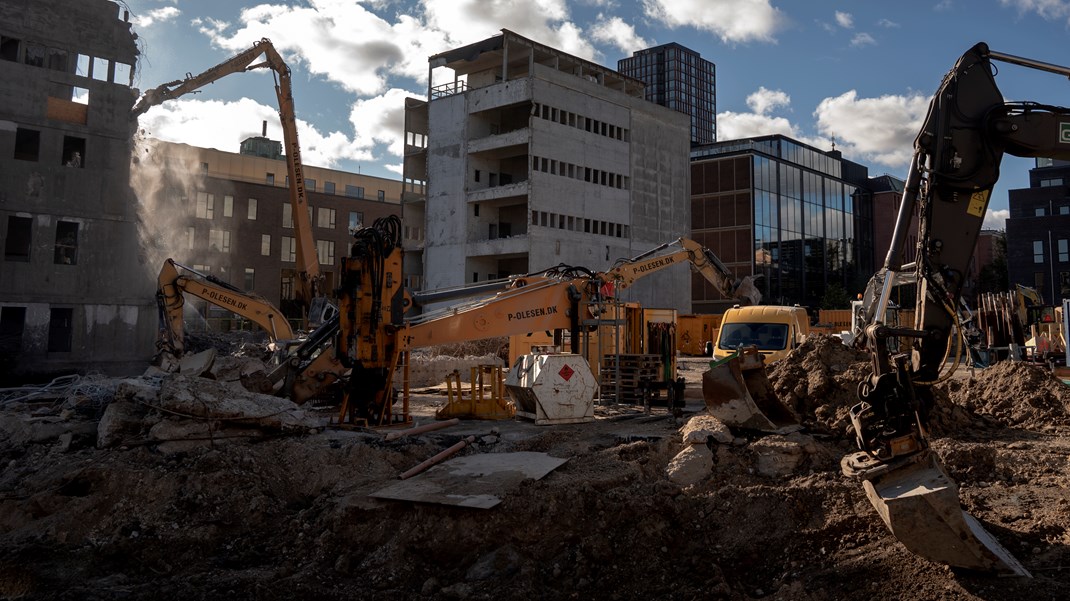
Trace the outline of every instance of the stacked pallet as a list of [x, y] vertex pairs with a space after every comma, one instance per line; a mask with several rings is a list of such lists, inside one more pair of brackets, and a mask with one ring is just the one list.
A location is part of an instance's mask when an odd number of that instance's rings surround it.
[[643, 393], [646, 387], [651, 402], [657, 400], [662, 390], [653, 385], [658, 381], [662, 365], [660, 356], [655, 354], [622, 354], [603, 356], [600, 377], [601, 400], [605, 402], [632, 404], [644, 404]]

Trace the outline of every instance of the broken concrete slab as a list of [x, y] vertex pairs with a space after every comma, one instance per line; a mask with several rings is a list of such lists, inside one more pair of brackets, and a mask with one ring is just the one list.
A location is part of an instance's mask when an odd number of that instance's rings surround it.
[[797, 472], [811, 455], [818, 453], [818, 446], [812, 437], [797, 432], [784, 436], [767, 436], [750, 445], [750, 449], [757, 454], [756, 471], [763, 476], [775, 478], [788, 476]]
[[503, 496], [527, 479], [540, 479], [569, 460], [535, 452], [515, 452], [511, 453], [486, 453], [454, 458], [433, 467], [424, 473], [388, 486], [369, 495], [374, 498], [415, 501], [484, 509], [489, 509], [500, 503]]
[[699, 444], [706, 444], [711, 437], [719, 444], [731, 444], [734, 438], [733, 434], [725, 424], [714, 416], [707, 413], [700, 413], [688, 420], [681, 429], [684, 444], [694, 445]]
[[[97, 439], [96, 446], [100, 449], [118, 446], [128, 439], [138, 436], [148, 425], [145, 421], [148, 411], [148, 406], [126, 399], [117, 399], [109, 404], [97, 425]], [[126, 388], [127, 392], [136, 392], [134, 388]]]
[[311, 415], [290, 400], [249, 391], [237, 383], [217, 381], [180, 374], [175, 374], [161, 383], [159, 407], [173, 415], [195, 419], [224, 421], [235, 427], [255, 427], [277, 432], [301, 433], [322, 427], [324, 419]]
[[210, 348], [206, 350], [198, 353], [184, 355], [180, 361], [179, 368], [179, 372], [188, 376], [200, 376], [210, 371], [217, 354], [215, 349]]
[[163, 419], [149, 430], [149, 437], [153, 440], [158, 441], [157, 450], [163, 454], [167, 455], [238, 442], [246, 442], [267, 436], [261, 430], [253, 428], [222, 427], [207, 421], [196, 421], [180, 419]]
[[669, 480], [681, 486], [688, 486], [703, 481], [711, 475], [714, 465], [713, 454], [710, 448], [704, 444], [687, 445], [669, 464], [666, 468], [666, 475]]

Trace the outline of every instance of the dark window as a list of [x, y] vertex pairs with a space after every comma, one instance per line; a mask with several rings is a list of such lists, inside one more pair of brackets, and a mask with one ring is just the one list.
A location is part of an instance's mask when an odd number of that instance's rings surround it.
[[274, 185], [275, 176], [274, 173], [266, 173], [266, 180], [265, 180], [268, 185]]
[[345, 187], [345, 195], [349, 197], [364, 199], [364, 188], [359, 186], [349, 185], [347, 184]]
[[70, 167], [83, 167], [85, 159], [86, 139], [73, 136], [64, 136], [62, 158], [62, 165]]
[[315, 191], [317, 183], [315, 179], [309, 178], [305, 178], [305, 186], [307, 190]]
[[378, 190], [377, 193], [377, 199], [380, 201], [385, 201], [385, 191], [383, 190]]
[[325, 181], [324, 186], [324, 192], [328, 194], [336, 194], [336, 184], [333, 182]]
[[48, 48], [47, 53], [47, 67], [50, 69], [63, 72], [67, 72], [68, 54], [66, 50], [54, 48]]
[[474, 209], [474, 216], [479, 216], [479, 204], [475, 204], [473, 205]]
[[56, 238], [54, 254], [54, 264], [73, 265], [77, 264], [78, 238], [79, 224], [75, 222], [59, 221], [56, 228]]
[[5, 259], [11, 261], [18, 261], [29, 262], [32, 234], [32, 219], [27, 217], [9, 216], [8, 221], [7, 232], [5, 244]]
[[481, 173], [479, 169], [475, 170], [474, 171], [474, 182], [480, 182], [481, 177]]
[[25, 64], [40, 67], [44, 67], [45, 65], [46, 47], [37, 44], [27, 43], [26, 46], [24, 60]]
[[54, 308], [50, 310], [48, 352], [70, 352], [72, 347], [73, 319], [73, 309], [69, 308]]
[[26, 307], [5, 306], [0, 309], [0, 352], [9, 353], [16, 353], [21, 351], [22, 339], [25, 323]]
[[6, 36], [0, 36], [0, 59], [11, 61], [17, 61], [18, 57], [20, 41], [19, 39]]
[[17, 160], [36, 161], [38, 160], [40, 148], [40, 131], [19, 127], [16, 131], [15, 147], [13, 158]]

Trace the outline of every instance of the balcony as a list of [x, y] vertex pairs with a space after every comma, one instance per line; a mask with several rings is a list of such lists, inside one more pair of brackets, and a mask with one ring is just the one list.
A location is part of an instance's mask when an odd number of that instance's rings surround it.
[[466, 248], [466, 255], [475, 257], [480, 256], [517, 255], [526, 254], [529, 250], [530, 243], [527, 234], [500, 238], [469, 241]]
[[514, 197], [525, 197], [529, 194], [530, 186], [528, 180], [503, 185], [493, 186], [468, 191], [467, 202], [484, 202], [496, 200], [502, 200]]

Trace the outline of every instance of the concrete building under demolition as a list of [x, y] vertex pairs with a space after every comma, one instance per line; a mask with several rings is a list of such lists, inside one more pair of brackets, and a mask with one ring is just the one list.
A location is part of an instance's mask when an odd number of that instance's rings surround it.
[[142, 367], [151, 356], [157, 320], [153, 285], [139, 251], [136, 200], [129, 186], [132, 123], [128, 115], [138, 93], [131, 87], [139, 53], [135, 35], [118, 5], [108, 0], [5, 0], [0, 3], [0, 230], [5, 251], [0, 266], [0, 370], [3, 374], [81, 370], [123, 372]]
[[[504, 30], [501, 35], [430, 57], [427, 101], [409, 98], [406, 107], [404, 222], [408, 228], [423, 229], [424, 241], [406, 239], [406, 277], [410, 286], [428, 289], [450, 287], [546, 269], [563, 263], [595, 270], [609, 268], [617, 258], [630, 257], [688, 234], [690, 189], [688, 163], [690, 124], [688, 116], [643, 99], [643, 82]], [[669, 269], [645, 278], [625, 294], [625, 299], [690, 313], [690, 276], [686, 269]], [[435, 85], [443, 68], [454, 72], [451, 80]]]
[[[203, 273], [212, 275], [242, 290], [254, 292], [277, 306], [300, 328], [301, 309], [293, 303], [296, 250], [287, 169], [280, 142], [261, 136], [244, 139], [237, 153], [148, 139], [140, 142], [133, 183], [147, 209], [144, 226], [152, 232], [146, 236], [146, 253], [157, 270], [167, 257]], [[337, 286], [337, 270], [341, 257], [348, 256], [353, 239], [351, 230], [390, 215], [400, 215], [401, 181], [305, 165], [303, 170], [313, 237], [328, 293]], [[229, 320], [231, 313], [200, 300], [187, 299], [207, 319]]]

